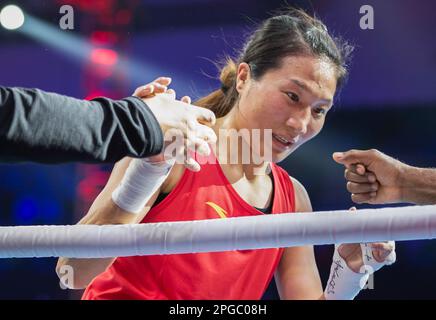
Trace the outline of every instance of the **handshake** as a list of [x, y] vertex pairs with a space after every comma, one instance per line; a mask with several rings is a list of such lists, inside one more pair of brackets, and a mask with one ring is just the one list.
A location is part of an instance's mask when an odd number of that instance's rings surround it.
[[[161, 154], [146, 159], [151, 163], [162, 163], [166, 161], [171, 161], [173, 157], [183, 156], [184, 166], [193, 171], [200, 171], [200, 166], [190, 155], [189, 150], [193, 150], [204, 156], [208, 156], [211, 152], [209, 144], [217, 142], [217, 137], [212, 127], [216, 121], [215, 114], [211, 111], [207, 109], [191, 105], [191, 98], [188, 96], [181, 97], [180, 101], [176, 99], [176, 91], [167, 88], [171, 82], [171, 78], [161, 77], [146, 85], [138, 88], [137, 88], [133, 95], [144, 101], [153, 113], [159, 123], [163, 133], [165, 142], [165, 147]], [[177, 155], [169, 154], [165, 154], [165, 150], [169, 143], [178, 138], [184, 142], [176, 147]]]
[[[191, 105], [191, 99], [187, 96], [182, 97], [180, 101], [176, 100], [176, 94], [174, 90], [168, 88], [171, 78], [161, 77], [146, 85], [138, 88], [132, 94], [145, 102], [156, 118], [161, 128], [165, 142], [163, 151], [157, 155], [143, 159], [132, 159], [120, 183], [112, 193], [112, 200], [117, 206], [126, 212], [138, 215], [164, 182], [170, 173], [175, 162], [181, 155], [186, 168], [195, 172], [200, 170], [200, 166], [188, 151], [192, 150], [206, 156], [211, 153], [209, 143], [214, 143], [218, 140], [212, 128], [216, 121], [214, 113], [207, 109]], [[175, 155], [167, 150], [168, 145], [176, 138]]]

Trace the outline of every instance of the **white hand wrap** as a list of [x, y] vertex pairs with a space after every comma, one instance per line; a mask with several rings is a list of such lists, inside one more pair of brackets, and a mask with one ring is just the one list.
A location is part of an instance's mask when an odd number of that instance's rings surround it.
[[112, 199], [117, 206], [126, 211], [137, 214], [142, 210], [151, 197], [162, 184], [168, 175], [175, 161], [169, 162], [152, 163], [144, 159], [133, 159], [130, 163], [120, 184], [114, 191], [112, 194]]
[[362, 255], [364, 264], [361, 269], [361, 273], [356, 273], [349, 268], [345, 260], [340, 255], [338, 251], [339, 244], [335, 246], [335, 250], [329, 278], [324, 294], [326, 300], [353, 300], [357, 295], [365, 286], [371, 274], [378, 270], [385, 265], [389, 265], [395, 262], [396, 258], [395, 248], [395, 244], [393, 241], [394, 249], [388, 257], [381, 263], [377, 262], [373, 256], [370, 244], [361, 244]]
[[385, 265], [390, 265], [396, 262], [395, 242], [393, 241], [389, 241], [388, 243], [392, 245], [394, 249], [393, 250], [386, 258], [382, 263], [377, 262], [373, 256], [372, 251], [372, 249], [369, 243], [365, 243], [361, 244], [362, 253], [364, 264], [364, 268], [371, 274], [377, 271], [383, 267]]

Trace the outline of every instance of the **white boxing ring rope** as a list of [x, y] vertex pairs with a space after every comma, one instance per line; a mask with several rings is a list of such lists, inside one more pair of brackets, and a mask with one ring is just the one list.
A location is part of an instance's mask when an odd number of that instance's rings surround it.
[[291, 213], [181, 222], [152, 223], [128, 225], [114, 225], [32, 226], [0, 227], [0, 258], [51, 257], [94, 258], [165, 254], [209, 252], [252, 249], [273, 248], [307, 245], [320, 245], [340, 243], [357, 243], [395, 240], [436, 239], [436, 206], [409, 206], [409, 207], [360, 210], [356, 212], [344, 211], [337, 211], [313, 213]]

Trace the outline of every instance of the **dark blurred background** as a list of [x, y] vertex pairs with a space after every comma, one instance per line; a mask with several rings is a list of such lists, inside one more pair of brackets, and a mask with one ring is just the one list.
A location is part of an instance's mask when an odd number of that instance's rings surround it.
[[[136, 87], [163, 75], [171, 76], [178, 95], [202, 96], [218, 86], [214, 64], [226, 54], [234, 54], [255, 24], [283, 5], [284, 1], [262, 0], [137, 0], [115, 1], [111, 0], [29, 1], [0, 1], [0, 9], [9, 4], [19, 5], [26, 13], [26, 22], [20, 30], [12, 31], [0, 27], [0, 84], [6, 86], [35, 87], [79, 98], [90, 98], [101, 95], [118, 98], [130, 95]], [[436, 132], [436, 43], [434, 39], [436, 3], [430, 0], [387, 0], [381, 1], [359, 0], [287, 1], [316, 13], [336, 35], [340, 35], [356, 46], [349, 81], [341, 93], [322, 133], [280, 165], [306, 186], [316, 211], [345, 209], [352, 206], [343, 178], [343, 169], [331, 160], [331, 153], [352, 148], [377, 148], [410, 164], [425, 167], [435, 166]], [[0, 225], [73, 224], [79, 220], [106, 182], [111, 166], [96, 166], [71, 164], [56, 166], [23, 164], [19, 165], [0, 165]], [[376, 273], [373, 290], [363, 290], [358, 299], [403, 299], [436, 298], [436, 242], [432, 241], [397, 242], [397, 263]], [[56, 259], [16, 259], [0, 261], [0, 299], [75, 299], [79, 294], [60, 288], [54, 270]], [[316, 247], [318, 265], [325, 285], [331, 262], [332, 246]], [[62, 30], [59, 26], [60, 8], [64, 3], [74, 7], [74, 30]], [[375, 10], [374, 30], [362, 30], [359, 25], [361, 6], [370, 4]], [[277, 298], [273, 285], [264, 296], [268, 299]]]

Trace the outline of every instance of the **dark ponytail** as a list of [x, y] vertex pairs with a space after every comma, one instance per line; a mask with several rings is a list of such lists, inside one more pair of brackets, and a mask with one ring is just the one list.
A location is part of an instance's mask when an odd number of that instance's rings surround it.
[[214, 112], [217, 118], [223, 117], [228, 113], [236, 102], [238, 97], [238, 93], [236, 89], [236, 81], [237, 65], [230, 57], [226, 58], [224, 67], [221, 70], [220, 76], [221, 88], [217, 90], [202, 98], [195, 102], [195, 105], [207, 108]]

